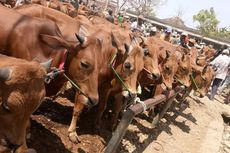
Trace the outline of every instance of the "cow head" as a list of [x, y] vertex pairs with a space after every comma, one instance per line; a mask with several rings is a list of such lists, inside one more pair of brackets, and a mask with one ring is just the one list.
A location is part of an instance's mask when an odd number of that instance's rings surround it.
[[94, 37], [89, 36], [85, 37], [85, 36], [76, 35], [76, 37], [79, 42], [79, 44], [71, 50], [69, 51], [69, 55], [67, 59], [66, 67], [69, 75], [73, 81], [79, 85], [81, 89], [84, 94], [80, 94], [79, 99], [80, 97], [82, 103], [86, 105], [93, 106], [97, 104], [98, 102], [99, 97], [98, 92], [98, 76], [99, 72], [98, 65], [98, 58], [97, 60], [98, 51], [100, 51], [102, 47], [101, 40], [98, 39]]
[[[195, 75], [194, 82], [192, 83], [192, 87], [195, 91], [196, 95], [199, 95], [201, 98], [205, 96], [207, 93], [212, 81], [213, 81], [215, 73], [215, 72], [211, 66], [205, 66], [202, 72], [203, 73], [200, 73]], [[195, 86], [197, 85], [197, 87]], [[196, 85], [195, 84], [196, 82]]]
[[158, 67], [158, 56], [157, 49], [154, 45], [154, 41], [152, 37], [148, 37], [150, 38], [147, 38], [147, 40], [142, 40], [144, 41], [140, 44], [144, 50], [145, 55], [144, 66], [145, 70], [148, 72], [148, 76], [150, 79], [157, 80], [159, 79], [161, 75], [160, 76], [160, 71]]
[[6, 140], [12, 144], [17, 145], [16, 152], [19, 150], [25, 152], [21, 149], [26, 149], [25, 146], [20, 145], [25, 144], [26, 136], [26, 128], [31, 114], [37, 109], [45, 95], [45, 91], [44, 78], [46, 74], [45, 69], [40, 66], [37, 62], [28, 62], [24, 60], [12, 58], [7, 57], [2, 60], [6, 62], [0, 62], [4, 64], [0, 69], [0, 87], [1, 85], [0, 92], [0, 119], [2, 124], [0, 126], [0, 137], [3, 135]]
[[[139, 73], [143, 70], [144, 66], [144, 54], [143, 50], [140, 46], [136, 45], [138, 46], [130, 47], [130, 51], [127, 57], [124, 61], [123, 64], [120, 65], [120, 74], [122, 78], [123, 79], [125, 84], [131, 93], [129, 94], [133, 94], [136, 95], [137, 93], [137, 80]], [[123, 88], [123, 92], [122, 93], [124, 97], [127, 97], [129, 93]]]
[[215, 50], [215, 49], [208, 46], [204, 46], [201, 51], [200, 54], [206, 58], [206, 60], [207, 60], [213, 57], [216, 51]]
[[176, 54], [178, 58], [178, 69], [175, 76], [176, 80], [182, 84], [186, 87], [189, 87], [191, 83], [190, 80], [190, 75], [192, 70], [191, 69], [191, 64], [190, 57], [189, 55], [178, 52]]
[[172, 89], [172, 85], [174, 78], [173, 78], [175, 75], [177, 71], [178, 67], [178, 63], [174, 61], [177, 61], [177, 57], [174, 53], [170, 53], [167, 49], [165, 52], [166, 52], [166, 56], [165, 57], [162, 61], [159, 66], [160, 66], [161, 73], [162, 77], [162, 81], [166, 87], [166, 89], [170, 90]]

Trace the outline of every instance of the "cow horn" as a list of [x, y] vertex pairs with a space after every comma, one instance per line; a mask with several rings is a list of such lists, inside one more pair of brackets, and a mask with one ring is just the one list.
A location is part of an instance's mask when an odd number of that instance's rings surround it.
[[125, 51], [128, 52], [129, 52], [130, 47], [127, 43], [123, 44], [125, 45]]
[[43, 65], [41, 66], [46, 69], [47, 72], [50, 68], [53, 60], [54, 59], [51, 59], [47, 61], [39, 64]]
[[85, 41], [85, 37], [81, 36], [77, 34], [75, 34], [76, 37], [80, 43], [81, 44], [83, 44]]
[[0, 68], [0, 79], [4, 81], [7, 81], [11, 79], [12, 69], [10, 68]]

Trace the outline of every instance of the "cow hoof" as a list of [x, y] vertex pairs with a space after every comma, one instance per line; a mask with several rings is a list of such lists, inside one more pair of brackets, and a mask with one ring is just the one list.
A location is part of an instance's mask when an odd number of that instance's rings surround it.
[[80, 141], [78, 137], [76, 132], [71, 132], [73, 133], [69, 133], [69, 138], [71, 142], [76, 143], [80, 143]]
[[23, 153], [36, 153], [38, 152], [34, 149], [28, 148], [30, 149], [28, 149]]

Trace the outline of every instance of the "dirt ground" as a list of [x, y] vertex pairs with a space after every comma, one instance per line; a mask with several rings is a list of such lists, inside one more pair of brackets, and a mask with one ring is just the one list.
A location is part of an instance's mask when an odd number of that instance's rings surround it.
[[[188, 97], [186, 102], [181, 105], [174, 103], [174, 107], [166, 114], [159, 124], [157, 128], [153, 128], [147, 114], [145, 113], [139, 115], [134, 119], [117, 150], [117, 153], [167, 153], [230, 153], [230, 128], [229, 124], [230, 110], [230, 106], [223, 104], [223, 98], [219, 97], [215, 101], [211, 101], [206, 97], [200, 99], [192, 96]], [[36, 149], [38, 153], [97, 153], [102, 152], [112, 135], [108, 128], [109, 115], [106, 115], [103, 119], [103, 123], [100, 137], [93, 132], [93, 124], [95, 117], [95, 109], [86, 109], [81, 115], [78, 125], [77, 131], [82, 142], [78, 144], [74, 144], [69, 141], [67, 134], [68, 127], [71, 120], [73, 104], [70, 102], [71, 96], [68, 99], [60, 95], [55, 101], [47, 100], [45, 101], [32, 117], [31, 136], [27, 141], [29, 147]], [[224, 122], [222, 115], [223, 113], [226, 117]]]

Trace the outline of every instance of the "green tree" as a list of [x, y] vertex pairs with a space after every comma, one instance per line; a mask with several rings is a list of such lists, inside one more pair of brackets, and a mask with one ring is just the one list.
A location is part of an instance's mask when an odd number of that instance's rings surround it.
[[198, 30], [205, 36], [215, 35], [218, 31], [218, 26], [219, 22], [216, 16], [215, 12], [213, 8], [208, 9], [210, 10], [205, 10], [203, 9], [198, 12], [199, 13], [193, 16], [193, 20], [198, 22], [200, 24], [197, 27]]
[[217, 32], [218, 37], [225, 38], [226, 39], [230, 39], [230, 27], [222, 27], [224, 28], [219, 28], [218, 33]]

